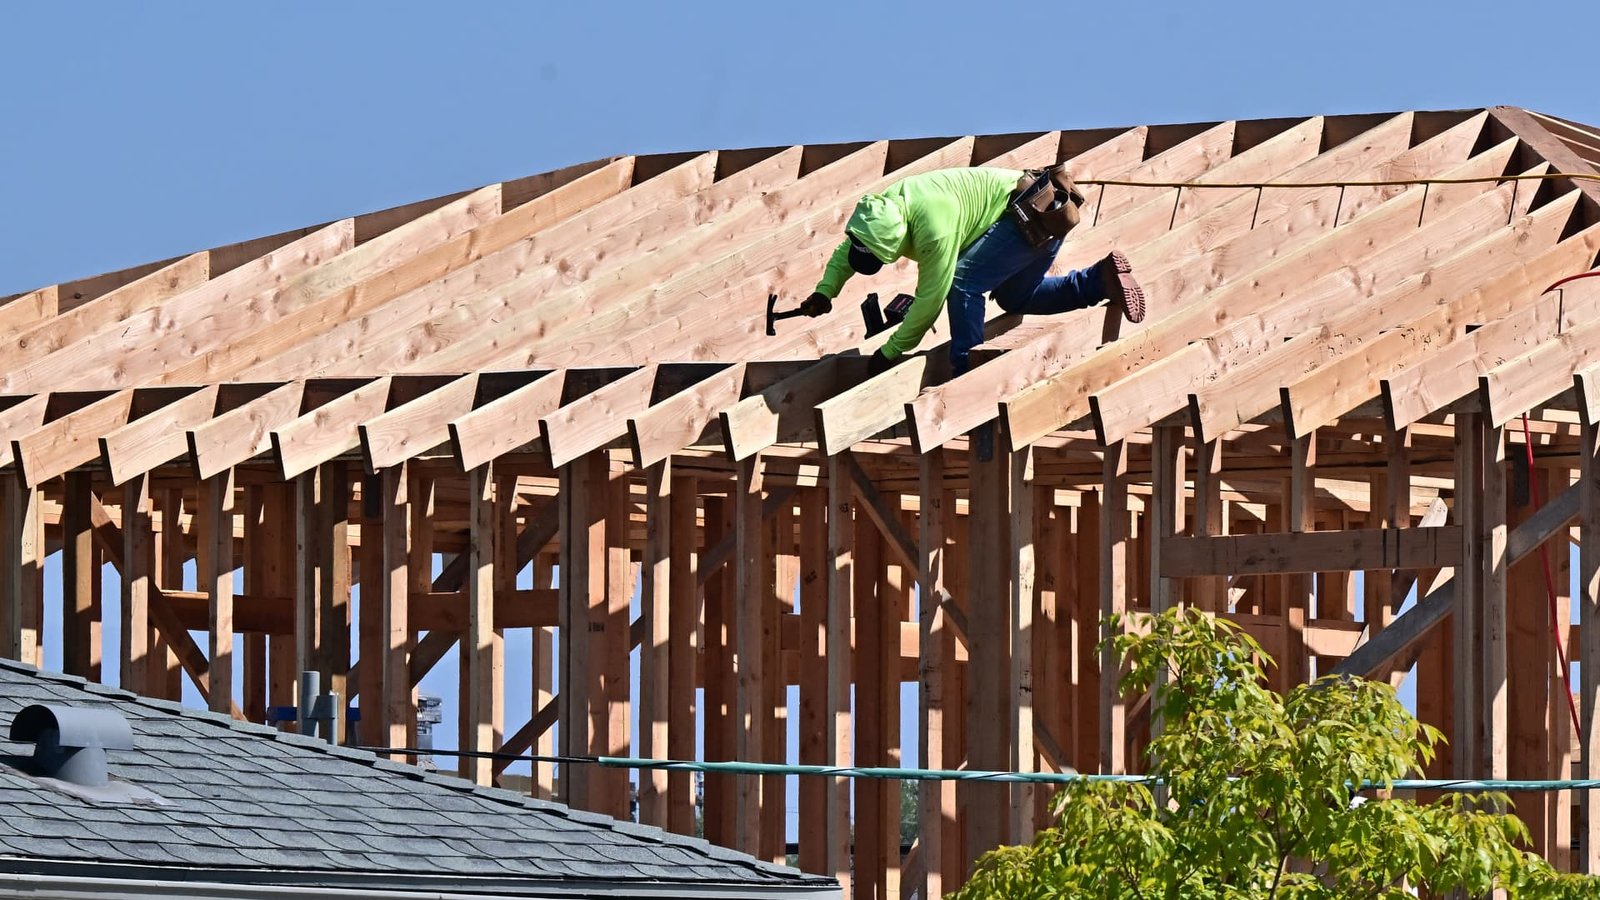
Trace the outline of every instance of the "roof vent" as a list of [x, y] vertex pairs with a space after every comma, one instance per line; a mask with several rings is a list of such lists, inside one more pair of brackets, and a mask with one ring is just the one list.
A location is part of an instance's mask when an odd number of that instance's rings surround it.
[[10, 732], [10, 740], [35, 743], [34, 761], [41, 775], [85, 787], [103, 787], [109, 782], [105, 750], [133, 750], [132, 732], [127, 720], [113, 710], [37, 704], [25, 708], [14, 718]]

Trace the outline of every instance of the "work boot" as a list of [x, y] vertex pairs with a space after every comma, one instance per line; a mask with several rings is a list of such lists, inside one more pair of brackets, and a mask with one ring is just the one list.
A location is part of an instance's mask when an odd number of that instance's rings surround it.
[[1121, 251], [1114, 250], [1098, 264], [1104, 295], [1112, 303], [1120, 306], [1126, 318], [1133, 323], [1142, 322], [1145, 316], [1145, 298], [1141, 287], [1132, 275], [1132, 265]]

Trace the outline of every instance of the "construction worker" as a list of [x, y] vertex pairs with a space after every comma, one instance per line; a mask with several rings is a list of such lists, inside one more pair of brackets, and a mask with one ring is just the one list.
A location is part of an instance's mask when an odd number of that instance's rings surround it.
[[[861, 198], [846, 225], [846, 238], [833, 253], [814, 292], [799, 307], [809, 316], [823, 315], [852, 274], [871, 275], [904, 256], [918, 262], [918, 277], [913, 302], [891, 337], [874, 353], [869, 367], [873, 375], [886, 370], [920, 342], [948, 301], [951, 338], [950, 354], [954, 375], [968, 371], [970, 350], [984, 339], [985, 293], [991, 293], [1004, 311], [1032, 315], [1059, 314], [1110, 299], [1134, 323], [1144, 319], [1144, 298], [1125, 256], [1115, 250], [1096, 265], [1060, 276], [1047, 276], [1067, 230], [1077, 222], [1082, 199], [1063, 169], [1026, 173], [1011, 169], [978, 167], [940, 170], [906, 177], [883, 192]], [[1057, 198], [1048, 213], [1052, 234], [1042, 234], [1017, 205], [1020, 193], [1043, 177], [1050, 177]]]

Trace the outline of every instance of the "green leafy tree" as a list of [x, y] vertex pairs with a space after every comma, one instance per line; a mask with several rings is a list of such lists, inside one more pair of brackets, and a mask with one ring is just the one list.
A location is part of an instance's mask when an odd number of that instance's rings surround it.
[[1386, 683], [1329, 677], [1281, 696], [1263, 686], [1267, 658], [1258, 644], [1227, 621], [1188, 609], [1145, 617], [1112, 642], [1127, 664], [1123, 684], [1130, 693], [1152, 690], [1152, 710], [1161, 726], [1148, 747], [1148, 769], [1163, 785], [1086, 780], [1066, 786], [1055, 799], [1055, 826], [1041, 832], [1031, 845], [1001, 848], [985, 856], [959, 898], [1229, 898], [1322, 898], [1386, 900], [1461, 891], [1475, 897], [1498, 887], [1517, 898], [1600, 897], [1600, 879], [1558, 874], [1542, 859], [1524, 850], [1528, 834], [1502, 794], [1454, 795], [1426, 805], [1359, 788], [1416, 776], [1442, 739], [1440, 733], [1413, 718]]

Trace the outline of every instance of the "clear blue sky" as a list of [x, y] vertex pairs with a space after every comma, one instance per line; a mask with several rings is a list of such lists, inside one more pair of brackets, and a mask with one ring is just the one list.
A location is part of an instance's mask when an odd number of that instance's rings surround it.
[[1585, 27], [1595, 5], [1568, 0], [1529, 6], [1458, 2], [1218, 3], [817, 2], [587, 3], [130, 3], [33, 1], [0, 7], [0, 210], [0, 295], [617, 153], [1289, 115], [1513, 104], [1600, 124]]

